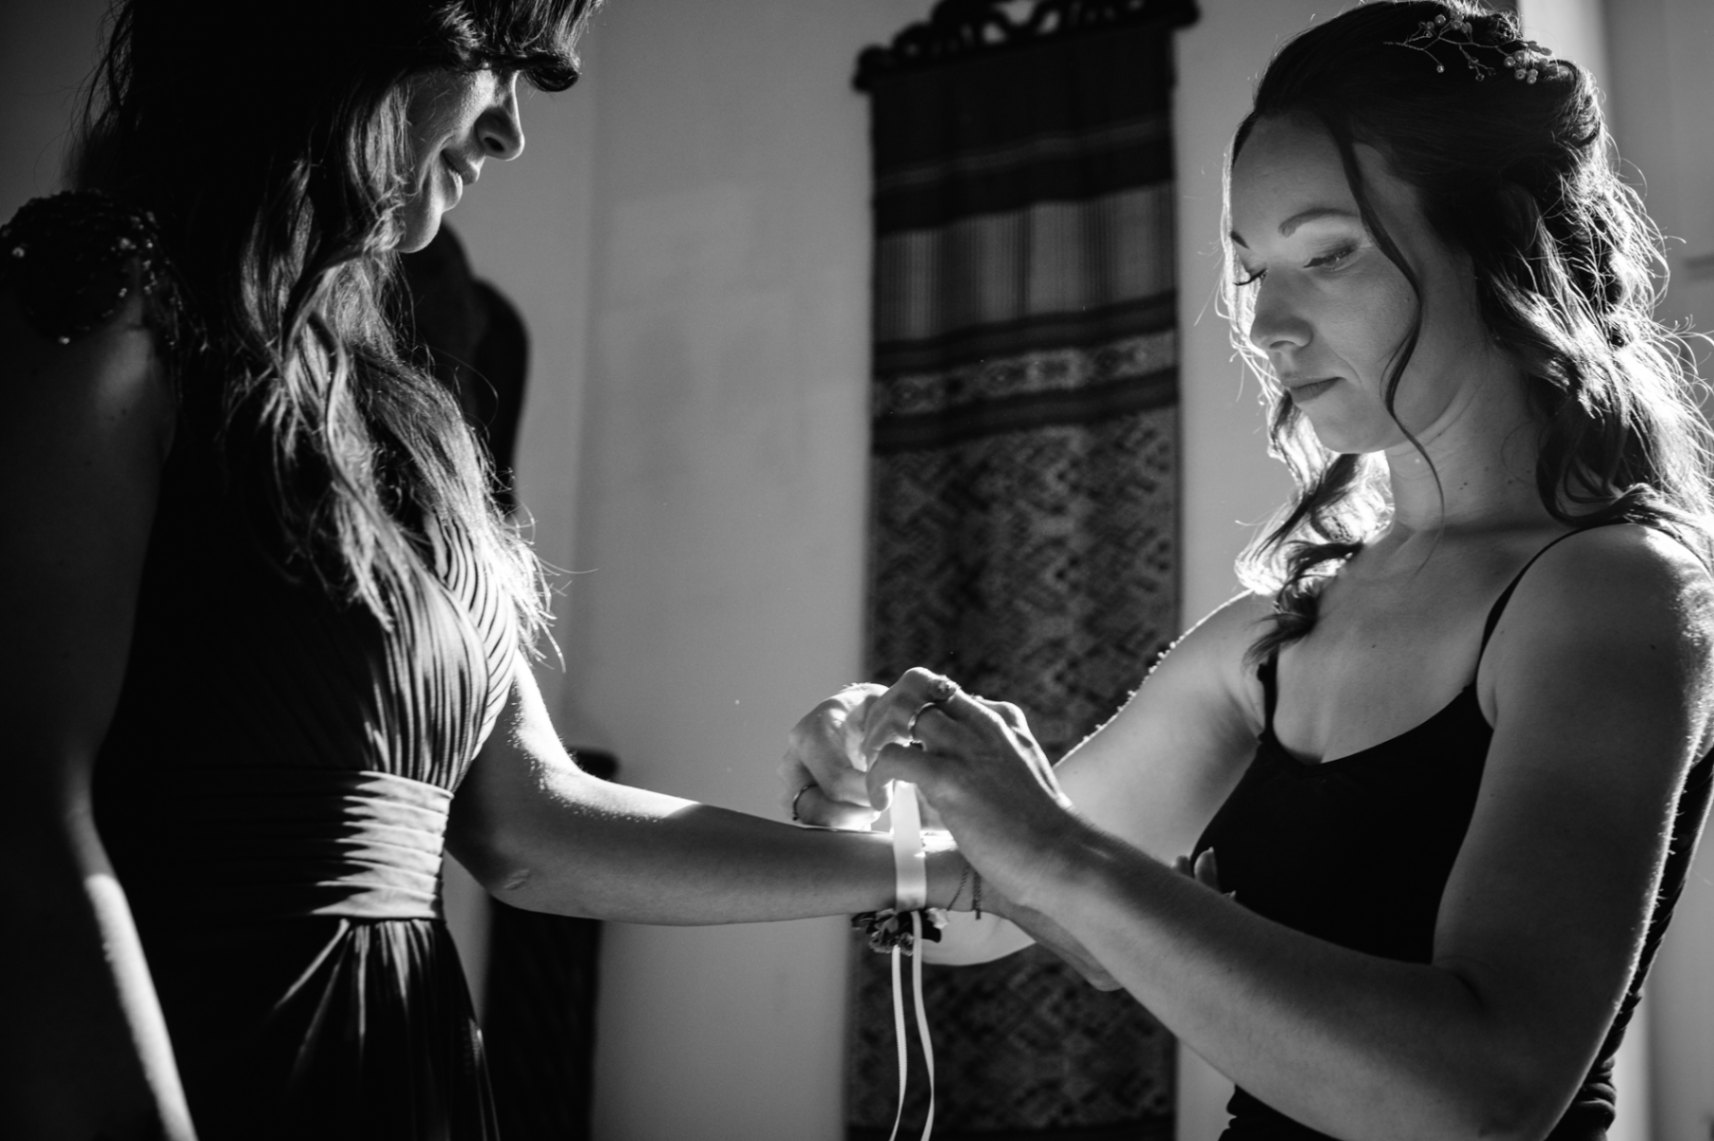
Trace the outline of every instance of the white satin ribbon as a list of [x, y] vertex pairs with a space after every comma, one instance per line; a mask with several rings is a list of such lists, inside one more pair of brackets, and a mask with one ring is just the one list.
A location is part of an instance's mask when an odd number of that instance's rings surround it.
[[926, 860], [922, 839], [921, 810], [915, 785], [902, 781], [894, 781], [892, 788], [891, 808], [892, 820], [892, 845], [896, 878], [895, 897], [895, 910], [900, 913], [916, 911], [926, 907], [928, 894]]
[[[934, 1121], [935, 1081], [934, 1059], [922, 989], [923, 927], [922, 909], [927, 905], [927, 879], [926, 856], [922, 841], [921, 814], [915, 785], [895, 780], [891, 794], [892, 837], [895, 871], [895, 911], [900, 914], [909, 913], [912, 927], [912, 984], [917, 1027], [929, 1082], [929, 1101], [921, 1141], [929, 1141]], [[908, 1055], [902, 987], [901, 950], [896, 944], [891, 950], [894, 1023], [898, 1054], [899, 1099], [890, 1141], [897, 1141], [905, 1104], [908, 1063]]]

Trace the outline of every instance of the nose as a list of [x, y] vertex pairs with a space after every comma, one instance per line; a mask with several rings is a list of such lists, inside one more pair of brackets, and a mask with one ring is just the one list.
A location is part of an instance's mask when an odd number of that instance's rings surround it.
[[1287, 287], [1274, 281], [1275, 275], [1270, 275], [1257, 282], [1252, 319], [1248, 335], [1254, 346], [1273, 357], [1282, 351], [1304, 348], [1312, 338], [1312, 329], [1292, 301]]
[[515, 72], [497, 79], [497, 89], [494, 101], [488, 109], [484, 111], [477, 124], [478, 136], [487, 155], [501, 161], [509, 161], [518, 157], [523, 153], [525, 142], [517, 93], [518, 76]]

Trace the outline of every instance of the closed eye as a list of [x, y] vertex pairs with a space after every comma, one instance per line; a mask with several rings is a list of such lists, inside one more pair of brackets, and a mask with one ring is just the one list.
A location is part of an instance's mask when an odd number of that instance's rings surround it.
[[[1312, 258], [1304, 264], [1304, 269], [1337, 269], [1357, 251], [1357, 245], [1353, 243], [1340, 246], [1326, 253]], [[1240, 289], [1260, 283], [1266, 277], [1267, 271], [1263, 269], [1234, 280], [1233, 285]]]
[[1356, 245], [1343, 245], [1312, 259], [1306, 263], [1305, 268], [1336, 268], [1356, 252]]

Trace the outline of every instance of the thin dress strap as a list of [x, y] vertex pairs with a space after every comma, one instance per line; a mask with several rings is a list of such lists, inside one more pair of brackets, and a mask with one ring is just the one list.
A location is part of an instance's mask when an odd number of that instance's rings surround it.
[[1273, 730], [1272, 724], [1277, 702], [1277, 664], [1278, 652], [1277, 648], [1270, 651], [1266, 657], [1257, 667], [1257, 676], [1262, 686], [1264, 699], [1264, 732], [1271, 734]]
[[1505, 608], [1516, 589], [1528, 571], [1547, 551], [1568, 538], [1599, 527], [1633, 521], [1618, 519], [1566, 532], [1550, 541], [1537, 551], [1517, 573], [1495, 601], [1487, 617], [1479, 649], [1477, 663], [1479, 668], [1481, 658]]

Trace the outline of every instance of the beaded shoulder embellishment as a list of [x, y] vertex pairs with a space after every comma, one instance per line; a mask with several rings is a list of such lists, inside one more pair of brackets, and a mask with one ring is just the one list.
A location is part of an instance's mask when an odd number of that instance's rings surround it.
[[176, 337], [177, 300], [153, 216], [97, 191], [69, 191], [27, 202], [0, 230], [0, 286], [16, 286], [20, 308], [33, 327], [64, 346], [107, 322], [136, 288], [153, 302], [166, 301], [165, 313], [152, 304], [152, 316], [169, 318], [150, 322], [170, 348]]

